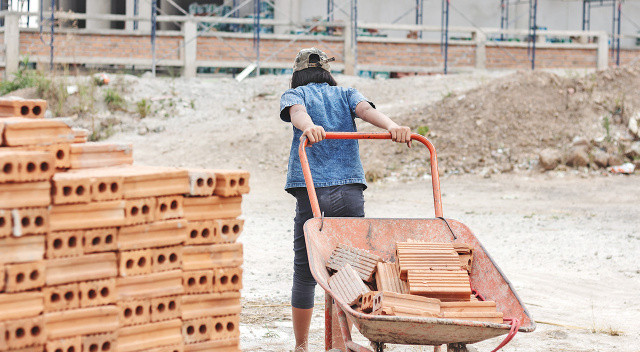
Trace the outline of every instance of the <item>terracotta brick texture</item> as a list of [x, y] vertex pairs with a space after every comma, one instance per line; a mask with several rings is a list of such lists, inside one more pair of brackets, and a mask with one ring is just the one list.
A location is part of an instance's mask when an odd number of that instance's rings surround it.
[[216, 233], [220, 243], [234, 243], [240, 235], [243, 229], [244, 224], [244, 220], [240, 219], [220, 219], [218, 220], [214, 220], [216, 227]]
[[115, 144], [99, 142], [88, 142], [86, 143], [77, 143], [71, 144], [70, 153], [71, 168], [76, 169], [97, 168], [110, 166], [129, 165], [133, 163], [133, 157], [132, 146], [129, 144]]
[[183, 341], [181, 333], [182, 323], [180, 319], [132, 326], [121, 328], [118, 337], [118, 352], [124, 352], [145, 351], [163, 346], [179, 344]]
[[118, 233], [118, 228], [105, 228], [101, 229], [89, 230], [83, 232], [83, 245], [84, 253], [91, 253], [108, 252], [117, 250], [118, 242], [117, 243]]
[[184, 218], [190, 221], [198, 221], [228, 218], [234, 218], [241, 215], [241, 205], [242, 197], [240, 196], [226, 198], [217, 196], [212, 196], [210, 197], [186, 197], [183, 204], [184, 210]]
[[51, 183], [47, 181], [43, 181], [39, 182], [17, 183], [0, 183], [0, 208], [8, 209], [15, 208], [40, 207], [44, 207], [50, 205], [50, 195]]
[[174, 319], [181, 318], [182, 306], [182, 301], [181, 296], [176, 295], [174, 296], [160, 297], [151, 299], [151, 322], [155, 322]]
[[33, 100], [13, 99], [0, 99], [0, 117], [15, 117], [38, 118], [43, 118], [46, 110], [47, 104], [46, 100]]
[[364, 250], [347, 246], [343, 244], [339, 244], [334, 250], [326, 264], [327, 268], [337, 272], [347, 264], [357, 272], [361, 279], [367, 282], [373, 282], [377, 264], [383, 260], [380, 257]]
[[3, 314], [0, 314], [0, 321], [4, 321], [8, 320], [34, 317], [40, 315], [44, 309], [43, 293], [36, 291], [29, 291], [31, 292], [13, 293], [4, 293], [0, 294], [0, 310]]
[[126, 301], [119, 301], [117, 305], [119, 310], [119, 320], [121, 326], [126, 326], [144, 324], [151, 322], [151, 300], [128, 300]]
[[214, 278], [213, 270], [197, 270], [195, 271], [185, 271], [183, 274], [183, 279], [182, 284], [184, 288], [186, 294], [201, 293], [208, 293], [213, 292], [213, 276]]
[[151, 250], [146, 250], [124, 251], [119, 251], [119, 276], [123, 277], [136, 275], [149, 274], [152, 272], [152, 256]]
[[13, 235], [17, 237], [28, 235], [45, 234], [49, 231], [50, 227], [49, 212], [47, 208], [22, 208], [12, 210]]
[[230, 244], [205, 245], [193, 246], [185, 246], [183, 249], [183, 270], [195, 270], [210, 269], [224, 267], [236, 267], [242, 265], [243, 261], [243, 249], [241, 243], [234, 243]]
[[196, 319], [183, 321], [182, 330], [182, 336], [185, 343], [186, 344], [210, 340], [213, 330], [214, 319], [210, 317]]
[[83, 238], [83, 231], [60, 231], [58, 232], [52, 232], [46, 235], [46, 257], [49, 259], [57, 258], [78, 256], [83, 254], [83, 248], [82, 244]]
[[0, 120], [0, 124], [4, 124], [3, 137], [3, 146], [25, 146], [60, 143], [72, 143], [74, 136], [72, 130], [66, 123], [60, 120], [50, 119], [7, 118]]
[[117, 332], [109, 332], [111, 333], [83, 336], [81, 340], [82, 342], [82, 352], [106, 352], [117, 351]]
[[56, 173], [53, 178], [52, 199], [54, 204], [90, 203], [91, 199], [91, 181], [89, 177], [84, 176], [71, 173]]
[[183, 218], [183, 197], [180, 195], [176, 196], [157, 197], [157, 200], [155, 210], [155, 220], [160, 221], [164, 220], [177, 219]]
[[5, 324], [6, 329], [5, 336], [7, 345], [10, 349], [14, 349], [36, 345], [44, 345], [47, 336], [47, 332], [45, 326], [42, 316], [33, 318], [7, 321]]
[[155, 210], [157, 202], [156, 198], [143, 198], [139, 199], [131, 199], [125, 201], [125, 218], [124, 225], [131, 225], [149, 223], [154, 221], [156, 214]]
[[189, 181], [189, 190], [188, 195], [193, 196], [209, 196], [213, 195], [216, 185], [216, 175], [213, 170], [195, 169], [188, 169]]
[[65, 310], [70, 309], [80, 308], [80, 294], [79, 285], [75, 283], [55, 286], [48, 286], [42, 289], [44, 300], [44, 307], [46, 312]]
[[347, 304], [352, 305], [358, 303], [363, 295], [371, 290], [365, 285], [360, 276], [351, 266], [350, 264], [345, 264], [337, 273], [330, 277], [329, 282], [328, 282], [336, 297], [337, 297]]
[[6, 275], [5, 292], [18, 292], [40, 288], [44, 286], [45, 282], [45, 274], [46, 266], [44, 261], [33, 262], [16, 264], [10, 264], [5, 266], [6, 270]]
[[125, 250], [140, 249], [164, 246], [180, 245], [185, 242], [187, 235], [187, 222], [184, 220], [170, 220], [168, 221], [156, 222], [149, 224], [120, 227], [118, 235], [118, 246], [120, 250]]
[[238, 291], [232, 291], [230, 292], [200, 294], [186, 295], [182, 296], [182, 319], [186, 320], [209, 316], [222, 316], [227, 315], [240, 314], [241, 309], [240, 292]]
[[80, 336], [69, 338], [64, 339], [52, 340], [47, 341], [45, 350], [48, 352], [76, 352], [81, 351], [82, 347], [82, 340]]
[[146, 275], [142, 275], [127, 277], [121, 277], [117, 279], [117, 289], [119, 300], [137, 299], [144, 298], [153, 298], [171, 295], [181, 294], [187, 289], [182, 285], [183, 273], [179, 270], [174, 270], [170, 271], [160, 272]]
[[239, 331], [240, 315], [228, 315], [230, 316], [214, 317], [213, 321], [214, 325], [214, 330], [211, 336], [211, 340], [216, 340], [232, 338], [239, 337]]
[[4, 263], [18, 263], [42, 260], [44, 258], [45, 250], [45, 236], [41, 235], [35, 236], [11, 237], [4, 238], [0, 238], [0, 257]]
[[238, 267], [233, 268], [222, 268], [214, 269], [213, 278], [212, 280], [214, 292], [221, 292], [238, 291], [242, 289], [242, 268]]
[[239, 347], [239, 343], [236, 338], [230, 338], [226, 339], [221, 339], [215, 340], [192, 344], [186, 345], [184, 347], [184, 352], [237, 352], [241, 351]]
[[189, 221], [187, 224], [187, 231], [188, 235], [185, 242], [186, 245], [211, 244], [219, 242], [219, 232], [217, 227], [214, 221]]
[[12, 234], [13, 226], [11, 211], [7, 210], [0, 210], [0, 238], [7, 237], [11, 235]]
[[249, 183], [249, 173], [241, 170], [212, 170], [216, 176], [216, 180], [214, 194], [223, 197], [229, 197], [236, 196], [250, 192]]
[[87, 308], [74, 309], [57, 312], [45, 313], [44, 318], [47, 329], [47, 337], [50, 339], [56, 339], [72, 337], [80, 335], [87, 335], [105, 333], [117, 330], [119, 325], [118, 318], [118, 310], [115, 305]]
[[182, 269], [182, 246], [174, 246], [170, 247], [155, 248], [151, 250], [152, 262], [152, 271], [155, 272], [165, 271], [177, 269]]
[[79, 282], [80, 300], [80, 305], [82, 308], [107, 305], [115, 304], [117, 301], [116, 278], [110, 279]]
[[95, 280], [111, 278], [117, 276], [118, 270], [116, 257], [115, 253], [98, 253], [75, 257], [52, 259], [47, 261], [46, 281], [47, 285], [55, 285], [90, 280]]
[[124, 215], [125, 203], [122, 201], [106, 201], [104, 202], [93, 202], [85, 204], [52, 205], [50, 209], [50, 222], [52, 231], [87, 229], [117, 226], [123, 225], [125, 221], [125, 213]]

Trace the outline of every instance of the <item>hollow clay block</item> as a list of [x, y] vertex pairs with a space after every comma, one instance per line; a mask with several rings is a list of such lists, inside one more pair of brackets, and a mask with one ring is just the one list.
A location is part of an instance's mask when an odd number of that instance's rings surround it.
[[374, 282], [374, 276], [378, 263], [383, 261], [380, 257], [365, 250], [360, 249], [348, 246], [343, 244], [339, 244], [332, 253], [326, 265], [330, 270], [337, 271], [346, 264], [349, 264], [359, 275], [364, 282]]
[[331, 288], [335, 297], [339, 299], [343, 302], [349, 305], [357, 304], [362, 296], [363, 295], [370, 291], [364, 283], [358, 273], [352, 268], [350, 264], [345, 264], [338, 272], [329, 278], [329, 285]]

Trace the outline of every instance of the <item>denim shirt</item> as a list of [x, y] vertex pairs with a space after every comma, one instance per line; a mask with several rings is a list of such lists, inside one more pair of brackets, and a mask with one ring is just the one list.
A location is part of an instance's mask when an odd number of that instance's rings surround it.
[[[355, 89], [336, 86], [331, 86], [326, 83], [311, 83], [297, 88], [287, 90], [282, 96], [280, 102], [280, 116], [283, 121], [290, 122], [289, 107], [297, 104], [304, 105], [314, 124], [321, 126], [328, 132], [356, 132], [355, 116], [356, 105], [367, 99]], [[359, 152], [359, 145], [357, 140], [324, 140], [306, 149], [307, 154], [315, 187], [324, 187], [347, 184], [360, 183], [366, 188], [366, 182]], [[293, 125], [293, 137], [290, 152], [287, 177], [285, 189], [290, 192], [292, 188], [306, 187], [299, 158], [298, 149], [302, 132]]]

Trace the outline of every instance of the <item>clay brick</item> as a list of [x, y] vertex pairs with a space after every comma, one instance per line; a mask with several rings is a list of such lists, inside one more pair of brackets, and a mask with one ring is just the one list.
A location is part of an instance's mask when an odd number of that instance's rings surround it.
[[55, 160], [53, 155], [49, 152], [39, 151], [15, 150], [13, 148], [9, 149], [0, 150], [0, 167], [2, 167], [0, 174], [0, 182], [19, 182], [42, 181], [51, 179], [55, 168]]
[[132, 225], [148, 223], [155, 221], [155, 212], [156, 202], [157, 202], [155, 198], [143, 198], [141, 199], [131, 199], [125, 201], [125, 225]]
[[75, 257], [48, 260], [47, 263], [46, 281], [47, 285], [55, 285], [90, 280], [108, 279], [117, 276], [118, 270], [116, 257], [116, 253], [98, 253]]
[[80, 352], [82, 347], [82, 341], [80, 336], [75, 336], [75, 337], [63, 339], [53, 340], [47, 341], [45, 351], [48, 352]]
[[50, 195], [51, 183], [47, 181], [40, 182], [16, 183], [0, 183], [0, 208], [16, 208], [39, 207], [44, 207], [49, 205], [50, 201]]
[[193, 196], [209, 196], [213, 195], [215, 189], [216, 183], [216, 177], [215, 173], [211, 170], [197, 169], [188, 169], [189, 179], [189, 184], [190, 186], [189, 190], [188, 195]]
[[57, 169], [66, 169], [70, 167], [70, 160], [69, 156], [70, 152], [70, 143], [59, 143], [57, 144], [43, 145], [39, 145], [20, 147], [15, 147], [11, 150], [18, 150], [35, 151], [46, 152], [53, 155], [54, 159], [54, 167]]
[[112, 352], [117, 351], [117, 332], [112, 332], [105, 334], [100, 334], [84, 336], [82, 338], [82, 352]]
[[67, 257], [78, 256], [83, 254], [83, 248], [82, 244], [83, 236], [83, 231], [63, 231], [59, 232], [52, 232], [46, 235], [47, 242], [46, 247], [46, 257], [49, 259]]
[[90, 182], [90, 178], [85, 176], [66, 172], [68, 173], [57, 173], [53, 176], [52, 199], [54, 204], [88, 203], [91, 201]]
[[465, 320], [487, 322], [503, 324], [503, 312], [443, 312], [441, 315], [442, 318], [448, 319]]
[[241, 195], [249, 192], [249, 172], [241, 170], [212, 170], [216, 176], [216, 184], [214, 194], [223, 197], [229, 197]]
[[240, 314], [241, 310], [241, 297], [240, 292], [235, 291], [233, 292], [213, 293], [186, 295], [182, 296], [182, 319], [185, 320], [194, 319], [207, 316], [222, 316], [236, 314]]
[[239, 342], [238, 338], [226, 338], [228, 339], [215, 340], [186, 345], [184, 347], [184, 352], [240, 352]]
[[7, 237], [11, 235], [13, 230], [13, 225], [11, 213], [9, 210], [4, 210], [0, 209], [0, 238]]
[[358, 303], [361, 297], [365, 294], [370, 291], [364, 283], [359, 275], [349, 264], [345, 264], [337, 273], [330, 277], [328, 282], [334, 294], [334, 296], [340, 299], [345, 303], [351, 305]]
[[118, 248], [122, 250], [150, 248], [152, 247], [178, 245], [185, 242], [187, 235], [187, 222], [184, 220], [171, 220], [142, 225], [121, 227], [118, 234]]
[[472, 267], [473, 259], [473, 250], [471, 246], [467, 244], [463, 243], [453, 243], [455, 251], [458, 253], [459, 258], [461, 267], [470, 272]]
[[189, 180], [187, 171], [175, 168], [165, 167], [141, 166], [132, 166], [105, 169], [103, 174], [114, 174], [124, 177], [124, 198], [129, 199], [187, 194], [189, 190]]
[[45, 347], [44, 345], [37, 345], [35, 346], [25, 347], [17, 349], [13, 349], [9, 352], [43, 352], [43, 351]]
[[45, 273], [46, 267], [44, 261], [37, 261], [39, 262], [34, 262], [6, 265], [6, 279], [5, 292], [17, 292], [35, 289], [43, 287], [45, 283]]
[[83, 237], [83, 241], [84, 253], [94, 253], [114, 251], [117, 250], [118, 242], [117, 244], [118, 228], [106, 228], [102, 229], [90, 230], [85, 231]]
[[77, 336], [80, 335], [88, 335], [112, 332], [118, 329], [118, 309], [114, 306], [103, 306], [99, 307], [85, 308], [68, 310], [57, 312], [45, 313], [44, 318], [47, 329], [47, 338], [51, 340]]
[[80, 297], [80, 305], [82, 308], [115, 304], [117, 300], [116, 279], [112, 277], [112, 279], [88, 281], [82, 282], [79, 283]]
[[173, 270], [182, 268], [182, 246], [174, 246], [170, 247], [155, 248], [151, 250], [152, 256], [152, 271], [155, 272]]
[[396, 251], [401, 280], [407, 280], [407, 272], [410, 270], [460, 270], [460, 265], [459, 256], [455, 250], [452, 243], [407, 242], [398, 242]]
[[181, 318], [182, 314], [182, 303], [181, 296], [169, 296], [156, 298], [151, 299], [151, 322], [155, 322], [160, 321]]
[[183, 195], [173, 195], [175, 196], [158, 197], [155, 209], [155, 220], [162, 221], [160, 220], [178, 219], [183, 217]]
[[36, 261], [44, 259], [45, 249], [45, 236], [41, 235], [35, 236], [14, 237], [0, 238], [0, 257], [4, 263], [16, 263]]
[[37, 317], [27, 319], [8, 321], [5, 323], [6, 329], [5, 337], [9, 349], [14, 349], [37, 345], [44, 345], [47, 331], [42, 316]]
[[151, 250], [147, 249], [145, 250], [125, 251], [121, 251], [118, 253], [119, 261], [119, 276], [123, 277], [137, 275], [148, 274], [152, 272], [152, 254]]
[[80, 308], [80, 291], [77, 283], [55, 286], [50, 286], [44, 287], [42, 291], [44, 298], [44, 308], [46, 312], [50, 312], [71, 309]]
[[6, 293], [0, 294], [0, 313], [0, 321], [33, 317], [42, 314], [44, 307], [43, 294], [40, 292], [25, 292], [21, 293], [16, 293], [12, 294]]
[[97, 168], [93, 169], [82, 169], [70, 170], [68, 174], [89, 179], [90, 187], [90, 196], [92, 201], [97, 201], [118, 200], [123, 199], [124, 177], [113, 173], [112, 168]]
[[242, 212], [241, 207], [242, 196], [223, 198], [225, 197], [213, 196], [208, 197], [188, 197], [184, 198], [183, 209], [184, 207], [184, 218], [190, 221], [197, 221], [230, 218], [235, 218], [241, 215]]
[[211, 335], [213, 334], [213, 318], [209, 317], [197, 319], [183, 321], [182, 330], [182, 336], [185, 344], [187, 344], [209, 340]]
[[126, 327], [120, 329], [118, 340], [118, 352], [147, 351], [154, 348], [171, 345], [178, 345], [182, 343], [181, 329], [182, 323], [180, 319], [172, 320], [141, 325]]
[[224, 267], [236, 267], [242, 265], [243, 261], [243, 250], [241, 242], [231, 244], [204, 245], [194, 246], [185, 246], [183, 249], [183, 270], [195, 270], [210, 269]]
[[4, 351], [8, 349], [6, 338], [7, 338], [8, 333], [6, 329], [6, 327], [4, 323], [0, 322], [0, 351]]
[[126, 326], [144, 324], [151, 322], [151, 304], [150, 300], [129, 300], [127, 301], [119, 301], [117, 304], [119, 311], [119, 316], [120, 326]]
[[190, 245], [207, 244], [211, 244], [220, 242], [219, 237], [218, 228], [213, 221], [189, 221], [187, 225], [187, 231], [188, 235], [185, 244]]
[[410, 293], [414, 295], [420, 295], [433, 298], [437, 298], [443, 301], [469, 300], [471, 293], [469, 278], [467, 271], [462, 269], [456, 270], [408, 270], [408, 283]]
[[183, 294], [182, 277], [182, 271], [176, 270], [163, 272], [155, 273], [146, 275], [134, 276], [117, 279], [117, 290], [119, 299], [130, 299], [153, 298], [170, 295]]
[[20, 209], [13, 209], [11, 213], [13, 226], [13, 236], [18, 237], [26, 235], [33, 235], [44, 234], [48, 232], [50, 227], [49, 212], [47, 208], [22, 208]]
[[182, 285], [184, 288], [184, 292], [188, 294], [197, 293], [204, 293], [213, 292], [213, 286], [212, 279], [214, 275], [212, 270], [198, 270], [196, 271], [187, 271], [183, 272], [183, 278]]
[[0, 121], [4, 125], [3, 138], [3, 145], [8, 146], [22, 146], [63, 143], [72, 143], [74, 136], [72, 130], [67, 124], [60, 120], [48, 119], [7, 118]]
[[214, 292], [219, 292], [238, 291], [242, 289], [242, 268], [237, 267], [235, 268], [222, 268], [214, 269], [214, 276], [212, 280], [214, 288]]
[[164, 346], [152, 349], [147, 351], [148, 352], [184, 352], [184, 346], [181, 342], [181, 344], [177, 344], [168, 346]]
[[129, 165], [133, 163], [133, 153], [131, 144], [117, 144], [101, 142], [89, 142], [85, 143], [77, 143], [71, 144], [70, 153], [71, 169], [77, 169], [96, 168], [123, 165]]
[[326, 267], [333, 271], [339, 271], [345, 264], [349, 264], [359, 275], [362, 280], [366, 282], [374, 282], [374, 274], [377, 268], [377, 263], [384, 261], [380, 257], [362, 249], [355, 248], [342, 244], [338, 244], [327, 261]]
[[72, 129], [74, 136], [73, 143], [86, 143], [90, 134], [90, 131], [86, 129], [80, 128], [74, 128]]
[[221, 219], [217, 220], [214, 220], [216, 227], [220, 243], [234, 243], [240, 235], [242, 231], [244, 224], [244, 220], [238, 219]]
[[365, 304], [364, 299], [372, 301], [373, 314], [378, 315], [410, 316], [425, 317], [437, 317], [440, 312], [440, 300], [413, 295], [390, 292], [379, 292], [372, 296], [371, 292], [363, 297], [363, 308]]
[[214, 328], [213, 333], [210, 338], [213, 340], [221, 340], [232, 338], [239, 338], [239, 328], [240, 316], [236, 314], [237, 315], [232, 315], [220, 317], [214, 317], [213, 320]]
[[390, 263], [384, 263], [382, 262], [377, 264], [376, 281], [377, 288], [379, 291], [383, 291], [407, 294], [409, 293], [408, 284], [400, 279], [397, 265]]
[[11, 98], [0, 99], [0, 117], [13, 117], [36, 118], [43, 118], [46, 110], [47, 104], [46, 100], [36, 99], [31, 100]]
[[108, 201], [104, 202], [94, 202], [86, 204], [53, 205], [50, 209], [50, 217], [51, 231], [86, 229], [119, 226], [124, 224], [125, 220], [124, 211], [125, 205], [124, 201]]

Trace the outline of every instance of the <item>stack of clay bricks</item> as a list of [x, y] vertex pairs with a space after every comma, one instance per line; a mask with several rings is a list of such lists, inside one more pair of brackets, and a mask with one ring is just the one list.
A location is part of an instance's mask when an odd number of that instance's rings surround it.
[[242, 245], [235, 241], [242, 231], [241, 208], [242, 194], [248, 193], [248, 173], [243, 171], [197, 170], [133, 165], [131, 145], [87, 142], [87, 131], [73, 129], [61, 120], [42, 118], [47, 105], [42, 101], [0, 100], [0, 130], [2, 144], [0, 150], [0, 351], [51, 352], [148, 351], [152, 352], [239, 351], [240, 290], [242, 286]]
[[380, 257], [365, 250], [354, 248], [341, 244], [336, 247], [326, 264], [330, 274], [329, 284], [335, 296], [344, 302], [365, 313], [380, 315], [431, 317], [499, 323], [503, 323], [503, 314], [497, 311], [495, 302], [480, 300], [472, 293], [469, 277], [473, 259], [473, 249], [468, 245], [460, 243], [397, 242], [396, 263], [386, 263]]

